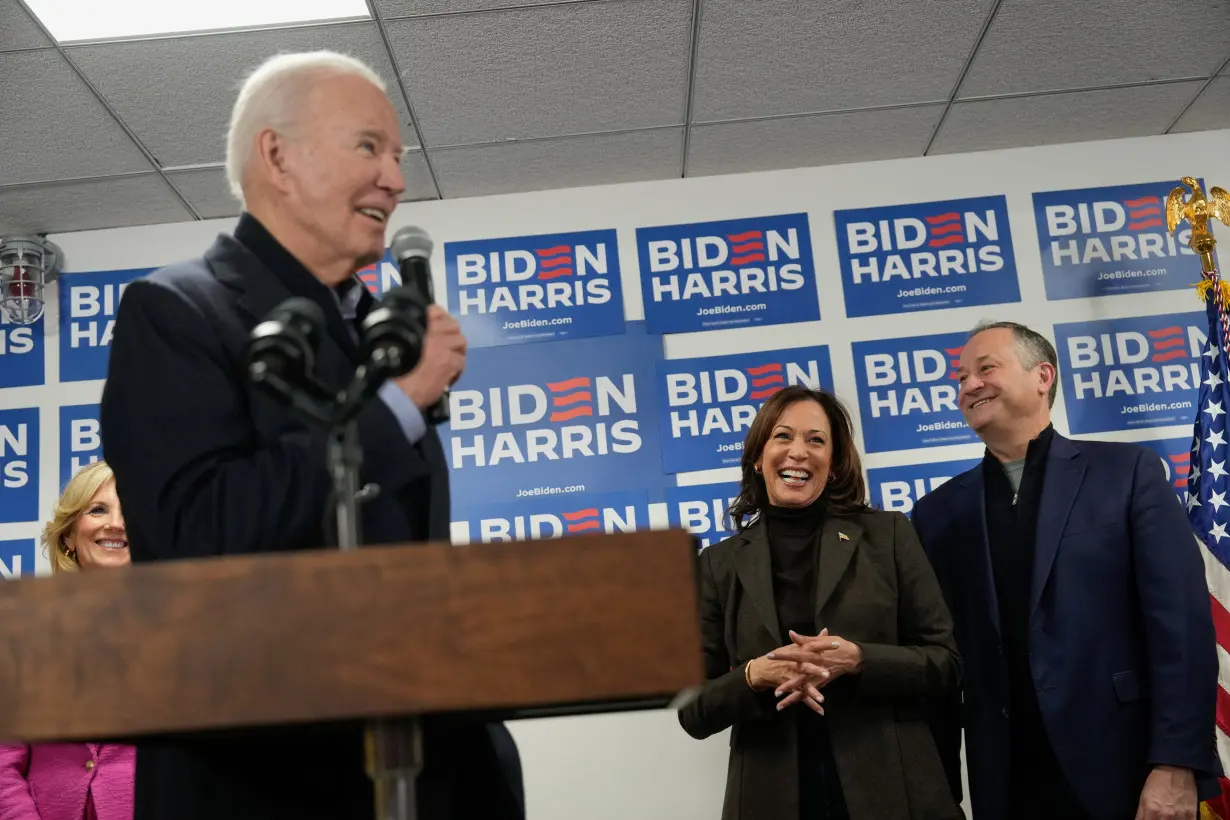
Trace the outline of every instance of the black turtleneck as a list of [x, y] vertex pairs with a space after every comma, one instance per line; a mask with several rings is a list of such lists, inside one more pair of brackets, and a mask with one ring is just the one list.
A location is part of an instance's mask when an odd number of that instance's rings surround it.
[[1063, 775], [1043, 722], [1029, 659], [1029, 605], [1036, 548], [1035, 541], [1048, 453], [1055, 433], [1050, 425], [1028, 444], [1025, 458], [1003, 464], [988, 451], [982, 465], [985, 490], [986, 531], [999, 609], [1004, 666], [1008, 685], [1009, 744], [1011, 761], [1009, 786], [1010, 820], [1032, 820], [1043, 817], [1053, 820], [1087, 820], [1088, 816]]
[[[773, 590], [783, 646], [790, 644], [789, 629], [804, 635], [816, 635], [815, 597], [821, 536], [826, 517], [826, 502], [821, 498], [804, 507], [769, 506], [762, 512], [766, 525], [773, 579]], [[849, 820], [833, 757], [825, 720], [802, 704], [791, 707], [798, 732], [799, 800], [801, 820]]]
[[825, 501], [821, 498], [804, 507], [789, 507], [769, 506], [764, 510], [773, 576], [773, 589], [783, 646], [790, 643], [788, 631], [792, 629], [800, 634], [811, 635], [815, 633], [815, 594], [820, 535], [825, 519]]

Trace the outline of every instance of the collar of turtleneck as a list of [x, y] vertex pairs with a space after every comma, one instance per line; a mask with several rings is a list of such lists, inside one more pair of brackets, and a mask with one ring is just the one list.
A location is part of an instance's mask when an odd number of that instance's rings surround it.
[[806, 536], [815, 534], [823, 525], [826, 511], [826, 505], [823, 495], [808, 505], [800, 507], [787, 507], [772, 505], [767, 506], [763, 512], [767, 527], [772, 534], [787, 536]]

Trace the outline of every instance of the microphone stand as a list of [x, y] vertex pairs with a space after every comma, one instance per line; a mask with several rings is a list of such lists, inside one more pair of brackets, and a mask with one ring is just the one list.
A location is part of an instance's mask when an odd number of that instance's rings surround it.
[[[418, 717], [376, 719], [369, 722], [365, 730], [364, 746], [367, 776], [373, 781], [376, 820], [415, 820], [417, 815], [416, 798], [416, 780], [423, 767], [422, 727]], [[358, 503], [374, 496], [378, 489], [371, 485], [359, 488], [359, 474], [363, 457], [353, 412], [349, 418], [337, 418], [331, 425], [327, 450], [328, 467], [333, 483], [338, 548], [344, 551], [356, 549], [362, 540]]]
[[[294, 385], [264, 363], [256, 362], [249, 370], [252, 380], [283, 400], [302, 415], [328, 427], [327, 466], [332, 481], [334, 513], [338, 548], [344, 551], [357, 549], [363, 540], [358, 504], [373, 497], [380, 491], [376, 485], [359, 486], [362, 455], [356, 419], [363, 405], [374, 393], [374, 385], [383, 378], [374, 378], [372, 368], [362, 366], [350, 388], [337, 393], [310, 375], [302, 383]], [[421, 721], [416, 717], [374, 719], [368, 722], [364, 736], [365, 768], [374, 788], [375, 820], [417, 820], [416, 780], [423, 768], [423, 737]], [[387, 364], [380, 353], [376, 358], [377, 370]]]

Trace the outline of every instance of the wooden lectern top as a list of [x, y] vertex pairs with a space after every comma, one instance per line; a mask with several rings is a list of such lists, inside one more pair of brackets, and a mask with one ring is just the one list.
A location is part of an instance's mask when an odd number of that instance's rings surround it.
[[436, 544], [235, 556], [139, 565], [127, 569], [13, 581], [0, 585], [0, 739], [28, 742], [121, 738], [226, 728], [471, 711], [509, 713], [541, 707], [670, 697], [703, 681], [692, 539], [675, 530], [460, 547]]

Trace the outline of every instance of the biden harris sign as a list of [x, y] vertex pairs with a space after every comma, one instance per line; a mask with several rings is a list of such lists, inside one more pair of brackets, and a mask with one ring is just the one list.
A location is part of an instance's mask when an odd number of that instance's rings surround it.
[[120, 300], [128, 283], [149, 273], [151, 268], [115, 271], [65, 274], [59, 280], [60, 333], [60, 380], [65, 382], [106, 379], [110, 347]]
[[800, 213], [712, 222], [637, 228], [636, 233], [646, 324], [651, 333], [670, 333], [818, 320], [820, 313], [807, 214]]
[[1179, 183], [1173, 181], [1038, 193], [1032, 194], [1047, 298], [1054, 300], [1183, 288], [1201, 279], [1201, 266], [1197, 255], [1187, 246], [1191, 229], [1185, 226], [1176, 237], [1167, 231], [1164, 211], [1167, 194]]
[[610, 534], [650, 529], [650, 511], [646, 493], [642, 490], [610, 493], [587, 493], [565, 494], [472, 505], [462, 521], [452, 523], [453, 543], [487, 543], [593, 534]]
[[0, 523], [30, 522], [39, 520], [39, 446], [40, 440], [38, 407], [15, 409], [0, 409]]
[[668, 508], [668, 521], [671, 527], [682, 528], [698, 539], [701, 549], [710, 546], [734, 534], [735, 530], [729, 516], [729, 509], [739, 491], [739, 484], [734, 482], [668, 488], [666, 493]]
[[0, 309], [0, 388], [42, 385], [45, 378], [44, 334], [45, 322], [44, 317], [29, 325], [17, 324], [9, 318], [6, 311]]
[[1021, 301], [1005, 196], [986, 197], [838, 211], [834, 215], [847, 316], [857, 317]]
[[653, 368], [661, 356], [661, 337], [645, 334], [642, 323], [629, 323], [625, 335], [542, 343], [530, 347], [515, 345], [471, 350], [465, 374], [450, 393], [451, 420], [442, 430], [451, 473], [451, 487], [457, 510], [492, 502], [550, 495], [660, 487], [666, 482], [662, 472]]
[[744, 439], [757, 412], [767, 399], [785, 386], [800, 384], [813, 389], [833, 387], [828, 346], [811, 347], [712, 357], [663, 361], [657, 365], [664, 468], [668, 474], [730, 466], [740, 464]]
[[1054, 326], [1069, 430], [1074, 434], [1128, 430], [1140, 427], [1192, 424], [1199, 391], [1200, 355], [1217, 355], [1207, 344], [1205, 317], [1199, 312], [1060, 324]]
[[16, 539], [12, 540], [0, 540], [0, 580], [13, 580], [26, 576], [34, 576], [36, 569], [35, 539]]
[[959, 386], [957, 370], [966, 338], [965, 332], [853, 343], [857, 389], [866, 451], [874, 453], [972, 442], [977, 439], [965, 422], [957, 404]]
[[480, 347], [511, 343], [548, 341], [623, 333], [624, 317], [617, 238], [615, 230], [591, 231], [445, 243], [445, 253], [449, 304], [472, 346]]
[[958, 460], [905, 465], [868, 469], [869, 491], [873, 506], [883, 510], [900, 512], [909, 516], [918, 500], [952, 478], [971, 469], [980, 463], [979, 459]]

